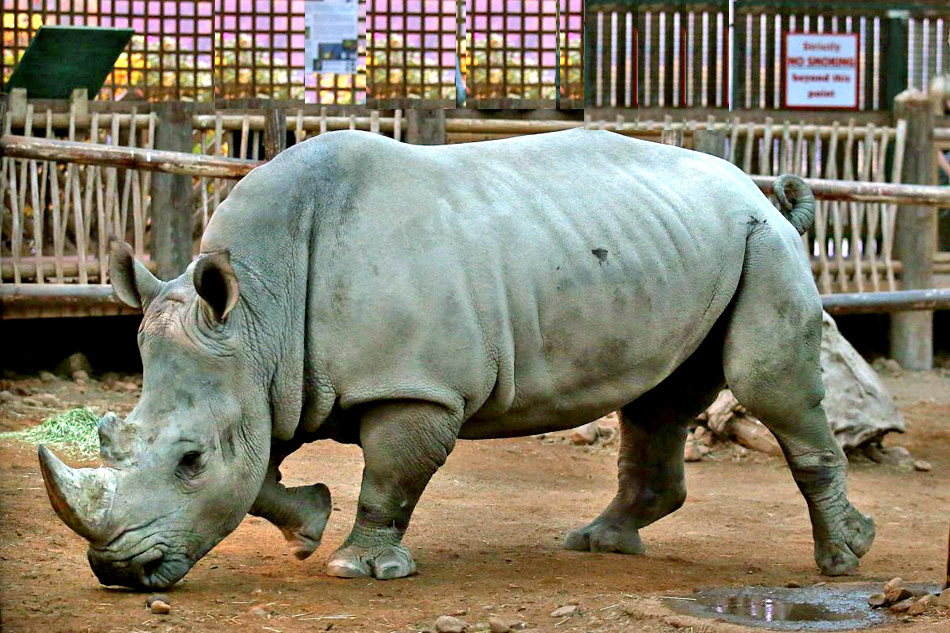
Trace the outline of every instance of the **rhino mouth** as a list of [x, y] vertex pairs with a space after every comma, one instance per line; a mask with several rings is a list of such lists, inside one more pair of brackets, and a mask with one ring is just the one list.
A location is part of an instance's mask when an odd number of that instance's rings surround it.
[[116, 557], [115, 553], [107, 550], [91, 547], [87, 551], [87, 557], [94, 573], [101, 584], [108, 586], [120, 586], [138, 589], [167, 589], [183, 578], [195, 563], [190, 557], [169, 552], [160, 546], [152, 546], [142, 552], [124, 557]]

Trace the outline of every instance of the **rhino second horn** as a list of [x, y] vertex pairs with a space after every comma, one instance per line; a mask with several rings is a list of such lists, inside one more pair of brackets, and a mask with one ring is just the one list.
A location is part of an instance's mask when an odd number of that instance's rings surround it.
[[73, 469], [67, 466], [44, 446], [40, 445], [38, 451], [39, 460], [44, 481], [53, 509], [62, 521], [79, 535], [92, 542], [103, 541], [108, 531], [108, 517], [115, 494], [116, 486], [116, 474], [111, 468], [93, 468]]

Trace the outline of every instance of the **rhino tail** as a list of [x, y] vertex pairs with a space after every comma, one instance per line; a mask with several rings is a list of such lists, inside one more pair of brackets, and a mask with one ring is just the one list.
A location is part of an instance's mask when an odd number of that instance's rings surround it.
[[814, 195], [806, 183], [798, 176], [791, 174], [781, 174], [774, 183], [774, 194], [779, 203], [781, 212], [800, 234], [803, 234], [811, 228], [814, 220], [816, 203]]

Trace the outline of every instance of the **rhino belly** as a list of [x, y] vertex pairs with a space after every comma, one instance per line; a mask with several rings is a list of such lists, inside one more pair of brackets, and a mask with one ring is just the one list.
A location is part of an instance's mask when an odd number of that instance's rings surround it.
[[545, 279], [534, 278], [520, 290], [509, 288], [510, 331], [501, 338], [510, 338], [512, 349], [502, 350], [495, 390], [478, 412], [467, 421], [459, 437], [467, 438], [509, 437], [573, 428], [624, 406], [662, 381], [700, 345], [732, 298], [742, 270], [743, 249], [739, 243], [731, 258], [712, 248], [681, 249], [675, 258], [658, 256], [645, 248], [619, 249], [604, 254], [587, 252], [591, 262], [564, 263]]

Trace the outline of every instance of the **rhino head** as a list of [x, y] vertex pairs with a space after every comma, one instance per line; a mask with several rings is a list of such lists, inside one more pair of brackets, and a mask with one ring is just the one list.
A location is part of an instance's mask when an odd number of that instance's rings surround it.
[[145, 312], [137, 337], [144, 368], [142, 397], [125, 421], [109, 412], [99, 422], [101, 468], [71, 469], [41, 445], [38, 459], [53, 509], [72, 530], [89, 541], [88, 561], [102, 584], [150, 588], [167, 588], [183, 577], [196, 562], [239, 524], [260, 491], [266, 470], [271, 434], [266, 376], [249, 352], [254, 329], [246, 327], [246, 314], [238, 300], [238, 281], [226, 252], [201, 256], [180, 278], [162, 283], [135, 259], [128, 244], [114, 241], [111, 246], [110, 274], [115, 294], [124, 302]]

